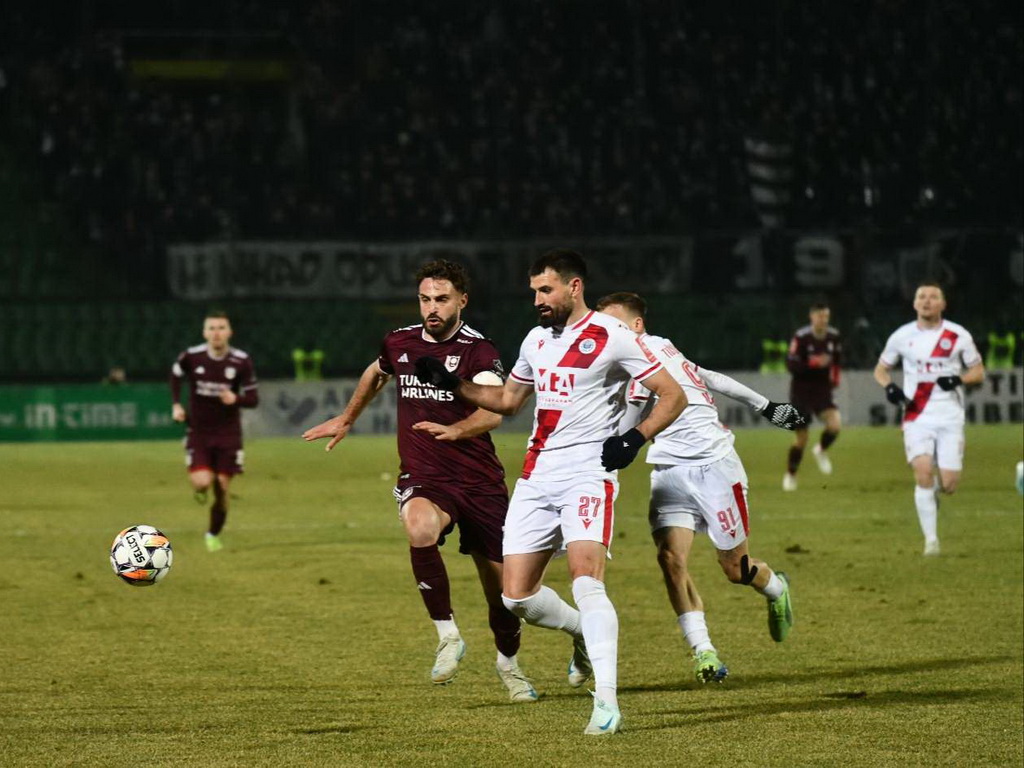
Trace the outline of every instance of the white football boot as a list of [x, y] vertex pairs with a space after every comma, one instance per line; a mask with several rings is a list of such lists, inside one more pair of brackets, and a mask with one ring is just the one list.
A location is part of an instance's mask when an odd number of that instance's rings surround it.
[[795, 475], [787, 472], [783, 477], [782, 488], [785, 491], [797, 491], [797, 480]]
[[605, 736], [614, 734], [620, 731], [622, 722], [622, 716], [618, 708], [610, 705], [595, 696], [593, 712], [590, 720], [584, 731], [584, 735]]
[[496, 665], [497, 674], [509, 692], [510, 701], [518, 703], [527, 703], [537, 701], [538, 695], [532, 683], [525, 675], [516, 662], [507, 671]]
[[816, 444], [812, 449], [812, 454], [822, 474], [829, 475], [831, 474], [833, 470], [831, 461], [824, 450], [822, 450], [820, 444]]
[[456, 634], [444, 636], [437, 646], [435, 664], [431, 671], [431, 679], [434, 684], [442, 685], [450, 683], [457, 675], [459, 663], [466, 651], [466, 645], [460, 636]]

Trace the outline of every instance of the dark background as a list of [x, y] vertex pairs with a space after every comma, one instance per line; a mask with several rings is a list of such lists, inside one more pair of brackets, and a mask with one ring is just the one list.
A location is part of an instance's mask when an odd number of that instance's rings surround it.
[[[178, 350], [200, 340], [202, 313], [212, 304], [232, 311], [238, 345], [252, 352], [263, 377], [290, 376], [293, 346], [323, 347], [327, 375], [351, 374], [366, 367], [384, 331], [417, 320], [412, 271], [422, 259], [452, 253], [473, 264], [476, 279], [467, 320], [497, 340], [509, 364], [533, 318], [522, 266], [552, 243], [575, 246], [593, 259], [592, 300], [606, 290], [643, 289], [653, 304], [652, 328], [678, 340], [686, 353], [712, 368], [758, 367], [762, 338], [788, 338], [815, 297], [827, 296], [856, 366], [870, 367], [888, 332], [911, 318], [910, 297], [917, 280], [936, 277], [948, 287], [949, 317], [966, 325], [984, 348], [989, 331], [1020, 332], [1022, 324], [1022, 12], [1020, 4], [939, 0], [830, 3], [504, 2], [262, 2], [41, 2], [0, 3], [0, 379], [8, 381], [96, 381], [114, 364], [125, 365], [131, 380], [163, 377]], [[358, 244], [359, 258], [395, 265], [385, 294], [359, 283], [284, 299], [271, 280], [256, 291], [221, 285], [221, 295], [199, 297], [176, 289], [168, 246], [222, 244], [230, 253], [267, 241]]]

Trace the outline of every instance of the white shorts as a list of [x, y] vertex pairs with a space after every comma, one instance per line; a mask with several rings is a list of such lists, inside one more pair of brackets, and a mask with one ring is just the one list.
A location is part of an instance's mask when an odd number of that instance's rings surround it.
[[745, 541], [750, 533], [747, 502], [748, 478], [739, 456], [733, 452], [709, 465], [656, 465], [651, 474], [651, 494], [649, 512], [649, 520], [652, 532], [668, 527], [680, 527], [707, 534], [718, 550], [727, 551], [733, 549]]
[[952, 471], [962, 471], [964, 444], [964, 431], [962, 423], [955, 423], [942, 425], [922, 424], [915, 421], [904, 424], [903, 429], [904, 445], [908, 464], [916, 457], [926, 455], [932, 457], [940, 469]]
[[503, 555], [522, 554], [558, 549], [573, 541], [597, 541], [609, 549], [612, 538], [614, 518], [614, 501], [618, 492], [618, 481], [612, 473], [590, 473], [556, 481], [534, 478], [518, 480], [510, 501], [504, 527]]

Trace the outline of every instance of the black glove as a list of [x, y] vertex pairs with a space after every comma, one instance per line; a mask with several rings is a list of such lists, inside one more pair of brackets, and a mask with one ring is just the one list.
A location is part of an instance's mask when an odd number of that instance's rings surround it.
[[789, 403], [778, 403], [769, 401], [765, 408], [759, 412], [774, 425], [783, 429], [790, 430], [808, 425], [808, 419], [793, 405]]
[[894, 383], [890, 383], [885, 388], [886, 398], [891, 404], [899, 406], [909, 402], [909, 401], [902, 389]]
[[937, 378], [936, 381], [937, 385], [944, 391], [951, 391], [962, 384], [962, 380], [960, 376], [955, 375], [951, 376], [942, 376]]
[[601, 460], [602, 464], [607, 471], [612, 471], [626, 467], [633, 461], [646, 439], [637, 429], [633, 428], [621, 435], [615, 435], [606, 439], [603, 444]]
[[442, 390], [453, 391], [457, 388], [461, 381], [459, 377], [447, 370], [442, 362], [436, 358], [427, 356], [418, 358], [415, 362], [415, 375], [422, 384], [430, 384]]

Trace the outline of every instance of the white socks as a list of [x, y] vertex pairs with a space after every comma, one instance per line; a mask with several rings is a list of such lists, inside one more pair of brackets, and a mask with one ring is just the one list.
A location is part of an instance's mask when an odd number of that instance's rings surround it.
[[512, 599], [502, 594], [502, 601], [507, 609], [530, 624], [545, 628], [562, 630], [575, 637], [581, 636], [580, 613], [560, 598], [554, 590], [546, 586], [541, 586], [540, 590], [532, 596], [519, 600]]
[[614, 607], [607, 596], [604, 583], [588, 576], [581, 576], [573, 580], [572, 587], [574, 599], [579, 609], [580, 623], [589, 657], [594, 670], [595, 696], [614, 708], [618, 708], [616, 693], [618, 621]]
[[460, 634], [455, 621], [453, 618], [448, 620], [433, 620], [438, 633], [439, 640], [447, 636], [454, 635], [458, 636]]
[[937, 504], [934, 487], [924, 488], [915, 485], [914, 496], [915, 504], [921, 529], [927, 542], [937, 541]]
[[499, 651], [497, 652], [496, 667], [500, 670], [505, 671], [509, 671], [515, 668], [518, 664], [516, 654], [509, 658]]
[[755, 587], [757, 591], [771, 601], [777, 600], [783, 593], [785, 586], [781, 579], [779, 579], [774, 570], [766, 586], [762, 589]]
[[704, 611], [689, 611], [678, 616], [678, 621], [685, 638], [695, 653], [707, 650], [716, 650], [710, 640], [709, 632], [706, 623]]

